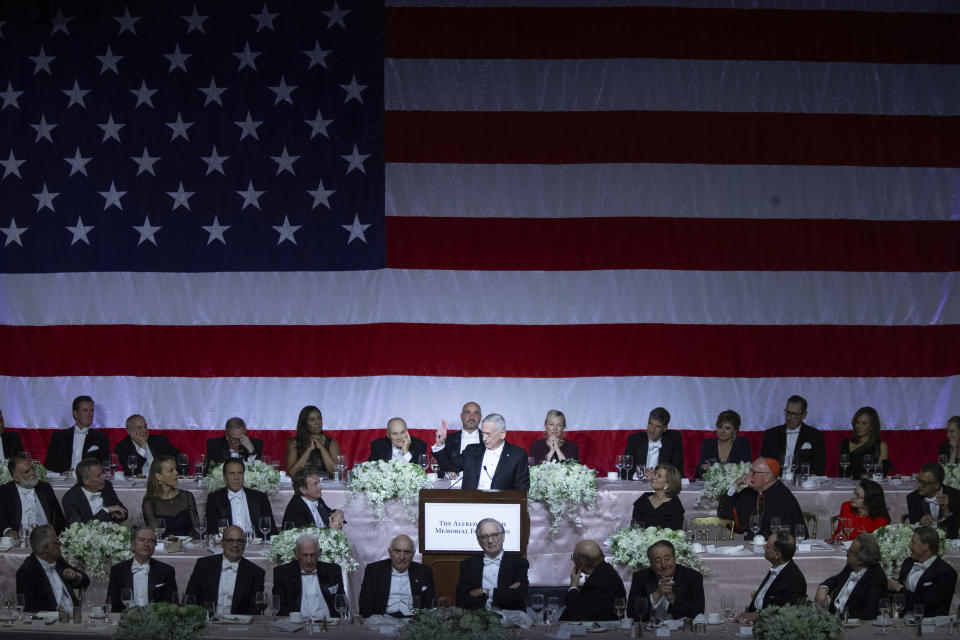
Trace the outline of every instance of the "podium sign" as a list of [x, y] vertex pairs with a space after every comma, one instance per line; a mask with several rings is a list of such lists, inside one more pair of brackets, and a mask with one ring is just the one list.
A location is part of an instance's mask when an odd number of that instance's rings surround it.
[[504, 551], [521, 551], [521, 503], [464, 503], [424, 502], [423, 522], [423, 551], [462, 552], [473, 552], [481, 550], [475, 534], [477, 523], [483, 518], [493, 518], [499, 521], [505, 529]]

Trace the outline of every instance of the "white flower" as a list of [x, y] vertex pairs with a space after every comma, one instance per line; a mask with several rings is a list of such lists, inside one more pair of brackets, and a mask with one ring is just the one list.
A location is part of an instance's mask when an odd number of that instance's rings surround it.
[[116, 563], [130, 558], [131, 531], [126, 527], [117, 523], [94, 520], [86, 523], [75, 522], [60, 534], [63, 555], [67, 561], [82, 568], [91, 576], [101, 579], [105, 577], [105, 562]]
[[825, 610], [806, 604], [766, 607], [761, 611], [753, 626], [753, 637], [758, 640], [842, 640], [843, 635], [841, 619]]
[[[704, 486], [699, 495], [697, 504], [701, 505], [710, 501], [717, 501], [728, 489], [735, 480], [745, 475], [750, 471], [751, 463], [746, 462], [738, 463], [722, 463], [714, 464], [703, 475]], [[742, 485], [738, 491], [743, 489]]]
[[530, 488], [527, 495], [530, 500], [542, 503], [549, 510], [551, 523], [550, 532], [557, 536], [560, 519], [570, 518], [578, 528], [582, 525], [581, 513], [595, 510], [597, 497], [597, 483], [594, 471], [576, 462], [550, 462], [535, 466], [530, 469]]
[[955, 488], [960, 489], [960, 465], [956, 464], [946, 464], [944, 466], [945, 478], [943, 484]]
[[332, 562], [337, 564], [347, 571], [354, 571], [360, 566], [351, 554], [348, 539], [343, 531], [311, 526], [282, 531], [270, 540], [270, 546], [265, 555], [268, 561], [278, 564], [290, 562], [294, 557], [293, 553], [297, 537], [303, 534], [310, 534], [318, 540], [321, 552], [319, 559], [325, 562]]
[[377, 518], [382, 521], [385, 516], [385, 501], [392, 499], [396, 499], [403, 503], [407, 517], [413, 522], [416, 517], [416, 510], [419, 490], [430, 486], [423, 468], [418, 465], [392, 460], [388, 462], [382, 461], [372, 461], [358, 464], [353, 467], [348, 485], [349, 494], [348, 501], [352, 501], [357, 496], [362, 495], [375, 506]]
[[[280, 481], [280, 472], [260, 460], [245, 463], [244, 481], [243, 486], [266, 493], [275, 493]], [[211, 467], [203, 480], [204, 487], [209, 493], [225, 487], [223, 476], [223, 464]]]
[[643, 528], [635, 525], [615, 531], [605, 544], [609, 547], [613, 559], [617, 564], [629, 566], [635, 569], [648, 566], [647, 549], [654, 543], [660, 540], [666, 540], [674, 546], [678, 563], [698, 571], [704, 575], [708, 575], [708, 570], [699, 555], [694, 551], [684, 532], [666, 528], [651, 527]]
[[[889, 577], [898, 575], [902, 563], [910, 555], [909, 546], [914, 530], [921, 525], [900, 524], [890, 524], [873, 531], [881, 551], [881, 565]], [[945, 532], [941, 529], [937, 529], [940, 541], [938, 554], [942, 555], [945, 549]]]

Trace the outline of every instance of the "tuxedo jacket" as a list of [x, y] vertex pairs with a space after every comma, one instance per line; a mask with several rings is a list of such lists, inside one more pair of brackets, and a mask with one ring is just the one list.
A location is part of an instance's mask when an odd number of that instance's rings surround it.
[[[77, 483], [64, 494], [62, 501], [67, 526], [77, 522], [84, 523], [94, 520], [105, 522], [123, 522], [126, 518], [119, 520], [114, 520], [109, 512], [102, 510], [96, 514], [92, 513], [89, 503], [79, 483]], [[111, 483], [107, 480], [101, 493], [104, 507], [114, 506], [115, 505], [125, 509]]]
[[[25, 610], [33, 612], [40, 611], [56, 611], [58, 607], [56, 598], [53, 589], [41, 564], [34, 554], [30, 554], [16, 572], [16, 592], [25, 594]], [[56, 561], [56, 570], [70, 593], [74, 606], [79, 606], [79, 601], [75, 592], [76, 588], [86, 589], [91, 582], [88, 576], [69, 564], [61, 557]], [[79, 580], [71, 582], [63, 578], [63, 572], [67, 569], [73, 569], [82, 575]]]
[[[243, 486], [251, 525], [255, 531], [259, 533], [259, 519], [263, 516], [269, 517], [271, 530], [267, 535], [273, 535], [277, 533], [276, 525], [269, 500], [265, 493]], [[215, 531], [220, 519], [227, 519], [231, 525], [235, 524], [232, 518], [232, 510], [230, 506], [226, 488], [221, 488], [209, 494], [205, 509], [205, 517], [211, 531]]]
[[[169, 602], [178, 603], [176, 575], [174, 567], [152, 558], [148, 561], [150, 567], [147, 580], [147, 592], [148, 602]], [[121, 596], [123, 588], [133, 589], [132, 558], [111, 566], [107, 594], [114, 612], [120, 612], [124, 610]]]
[[[132, 438], [128, 435], [114, 446], [114, 451], [125, 474], [129, 476], [140, 475], [147, 475], [149, 467], [144, 468], [147, 458], [138, 454]], [[161, 455], [172, 455], [176, 459], [181, 452], [173, 445], [165, 435], [152, 434], [147, 437], [147, 445], [154, 459]], [[129, 455], [134, 455], [138, 458], [136, 464], [132, 469], [128, 463]]]
[[441, 476], [447, 472], [451, 472], [458, 473], [462, 471], [462, 463], [460, 450], [462, 441], [462, 431], [448, 433], [443, 448], [433, 454], [438, 463], [438, 474]]
[[[937, 558], [923, 573], [917, 583], [916, 591], [911, 592], [904, 586], [903, 590], [898, 593], [904, 593], [906, 600], [906, 610], [910, 612], [916, 604], [922, 604], [924, 608], [924, 616], [931, 616], [948, 615], [957, 582], [957, 573], [953, 567], [941, 558]], [[901, 584], [906, 585], [907, 577], [916, 561], [909, 557], [904, 560], [899, 573], [898, 580]]]
[[[288, 503], [281, 519], [281, 523], [292, 521], [297, 528], [308, 526], [314, 526], [315, 522], [309, 508], [299, 495], [294, 495]], [[332, 511], [321, 497], [318, 501], [318, 511], [325, 527], [329, 527], [329, 516]]]
[[[390, 592], [392, 568], [391, 561], [387, 559], [368, 564], [365, 569], [359, 597], [359, 613], [366, 618], [372, 615], [385, 615]], [[433, 573], [431, 568], [412, 561], [408, 569], [411, 596], [420, 597], [421, 607], [425, 608], [430, 606], [435, 594]]]
[[[277, 615], [286, 616], [292, 611], [301, 611], [302, 588], [301, 571], [298, 561], [294, 561], [275, 567], [273, 571], [273, 593], [280, 597], [279, 609]], [[319, 582], [321, 592], [332, 617], [340, 617], [335, 607], [335, 595], [345, 593], [342, 581], [342, 569], [338, 564], [317, 561], [316, 577]]]
[[[525, 610], [529, 583], [528, 578], [529, 562], [522, 556], [516, 553], [503, 553], [496, 587], [493, 591], [492, 604], [502, 609]], [[482, 596], [470, 596], [469, 591], [482, 587], [483, 575], [483, 555], [469, 557], [461, 561], [459, 578], [456, 590], [456, 605], [465, 609], [479, 609], [485, 606], [486, 598]], [[509, 586], [517, 582], [521, 583], [518, 588], [510, 589]]]
[[[660, 464], [670, 464], [677, 468], [681, 476], [684, 476], [684, 461], [682, 436], [680, 432], [667, 429], [661, 436], [662, 444], [658, 459]], [[624, 454], [633, 456], [633, 466], [629, 471], [629, 477], [633, 477], [634, 471], [647, 460], [649, 444], [648, 434], [644, 431], [629, 435]]]
[[[368, 461], [377, 461], [379, 460], [388, 462], [393, 459], [393, 445], [390, 439], [386, 437], [381, 437], [371, 442]], [[412, 456], [410, 462], [414, 464], [419, 464], [419, 456], [425, 454], [427, 450], [427, 444], [418, 438], [411, 436], [411, 443], [408, 450]]]
[[[806, 580], [798, 566], [791, 559], [778, 574], [764, 596], [763, 603], [763, 608], [774, 606], [781, 606], [798, 603], [806, 600]], [[754, 600], [756, 596], [752, 596], [747, 612], [752, 612], [756, 611]], [[769, 572], [758, 587], [756, 592], [759, 592], [770, 577]]]
[[[942, 484], [942, 490], [948, 497], [948, 504], [951, 515], [943, 521], [943, 527], [946, 532], [946, 537], [952, 539], [958, 537], [958, 525], [960, 525], [960, 490]], [[921, 497], [918, 491], [914, 490], [907, 495], [908, 516], [911, 524], [917, 524], [923, 516], [930, 514], [929, 504]]]
[[504, 441], [502, 445], [503, 449], [499, 461], [495, 470], [486, 470], [482, 469], [484, 453], [486, 449], [483, 444], [471, 444], [462, 453], [463, 473], [462, 489], [477, 489], [481, 473], [492, 473], [491, 490], [528, 490], [530, 485], [527, 452], [522, 448]]
[[[673, 577], [673, 592], [675, 596], [674, 602], [670, 604], [667, 610], [671, 618], [676, 619], [687, 617], [693, 618], [705, 611], [703, 583], [703, 576], [697, 571], [681, 565], [677, 564]], [[632, 577], [632, 583], [628, 601], [628, 617], [636, 618], [634, 604], [637, 598], [642, 598], [649, 603], [649, 596], [657, 590], [659, 585], [659, 579], [652, 569], [646, 568], [634, 573]]]
[[617, 618], [614, 608], [614, 599], [620, 597], [626, 598], [626, 591], [622, 580], [616, 570], [604, 560], [590, 574], [580, 589], [572, 588], [567, 591], [564, 601], [566, 607], [560, 619], [573, 621], [582, 620], [613, 620]]
[[[18, 532], [22, 524], [22, 506], [19, 492], [16, 483], [12, 480], [0, 486], [0, 534], [12, 529]], [[63, 511], [50, 484], [42, 481], [37, 484], [35, 491], [39, 502], [46, 516], [48, 524], [52, 525], [58, 534], [62, 532], [65, 527], [65, 520]]]
[[[794, 450], [791, 454], [794, 462], [798, 464], [809, 464], [813, 475], [825, 475], [826, 459], [824, 436], [822, 432], [815, 428], [803, 423], [799, 428], [800, 432]], [[783, 464], [785, 460], [787, 441], [787, 430], [785, 425], [780, 425], [763, 431], [760, 457], [774, 458]]]
[[0, 436], [0, 441], [2, 441], [4, 459], [8, 459], [13, 456], [23, 451], [24, 449], [20, 435], [7, 429]]
[[[255, 594], [264, 590], [265, 571], [245, 558], [241, 558], [236, 577], [231, 609], [232, 614], [250, 615], [259, 613], [255, 605]], [[217, 603], [223, 554], [198, 558], [189, 579], [185, 594], [194, 596], [198, 604], [209, 602]]]
[[[231, 451], [226, 436], [208, 439], [206, 445], [206, 460], [204, 474], [212, 466], [222, 464], [227, 460], [231, 458]], [[250, 462], [254, 460], [261, 460], [263, 452], [263, 440], [251, 437], [250, 439], [255, 449], [252, 454], [248, 454], [239, 458], [244, 462]]]
[[[61, 473], [71, 468], [74, 433], [76, 426], [56, 431], [52, 435], [44, 464], [48, 470]], [[105, 433], [91, 427], [87, 431], [82, 451], [82, 458], [95, 458], [101, 461], [102, 465], [106, 467], [109, 463], [110, 456], [109, 439]]]
[[[883, 569], [878, 565], [869, 566], [856, 584], [846, 602], [845, 606], [851, 618], [872, 619], [876, 618], [879, 612], [879, 598], [886, 597], [887, 585], [887, 577]], [[847, 564], [841, 572], [825, 580], [822, 584], [828, 588], [828, 593], [830, 599], [830, 613], [838, 613], [834, 603], [837, 596], [846, 583], [853, 569]]]

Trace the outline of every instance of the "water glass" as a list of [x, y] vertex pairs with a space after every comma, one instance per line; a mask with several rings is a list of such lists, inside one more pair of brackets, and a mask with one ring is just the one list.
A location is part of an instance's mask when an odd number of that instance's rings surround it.
[[545, 604], [544, 593], [535, 593], [531, 595], [531, 600], [530, 605], [535, 614], [534, 617], [534, 625], [542, 621], [541, 612], [543, 611]]
[[554, 622], [553, 618], [559, 610], [560, 606], [560, 602], [559, 597], [548, 597], [545, 612], [547, 626], [552, 626]]
[[794, 527], [794, 536], [797, 544], [801, 543], [805, 538], [805, 524], [796, 524]]

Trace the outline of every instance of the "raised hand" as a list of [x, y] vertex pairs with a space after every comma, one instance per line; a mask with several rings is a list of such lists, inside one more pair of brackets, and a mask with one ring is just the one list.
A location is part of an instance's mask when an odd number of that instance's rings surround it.
[[436, 431], [436, 435], [435, 446], [440, 446], [445, 444], [445, 440], [447, 435], [447, 424], [445, 420], [441, 420], [441, 427]]

